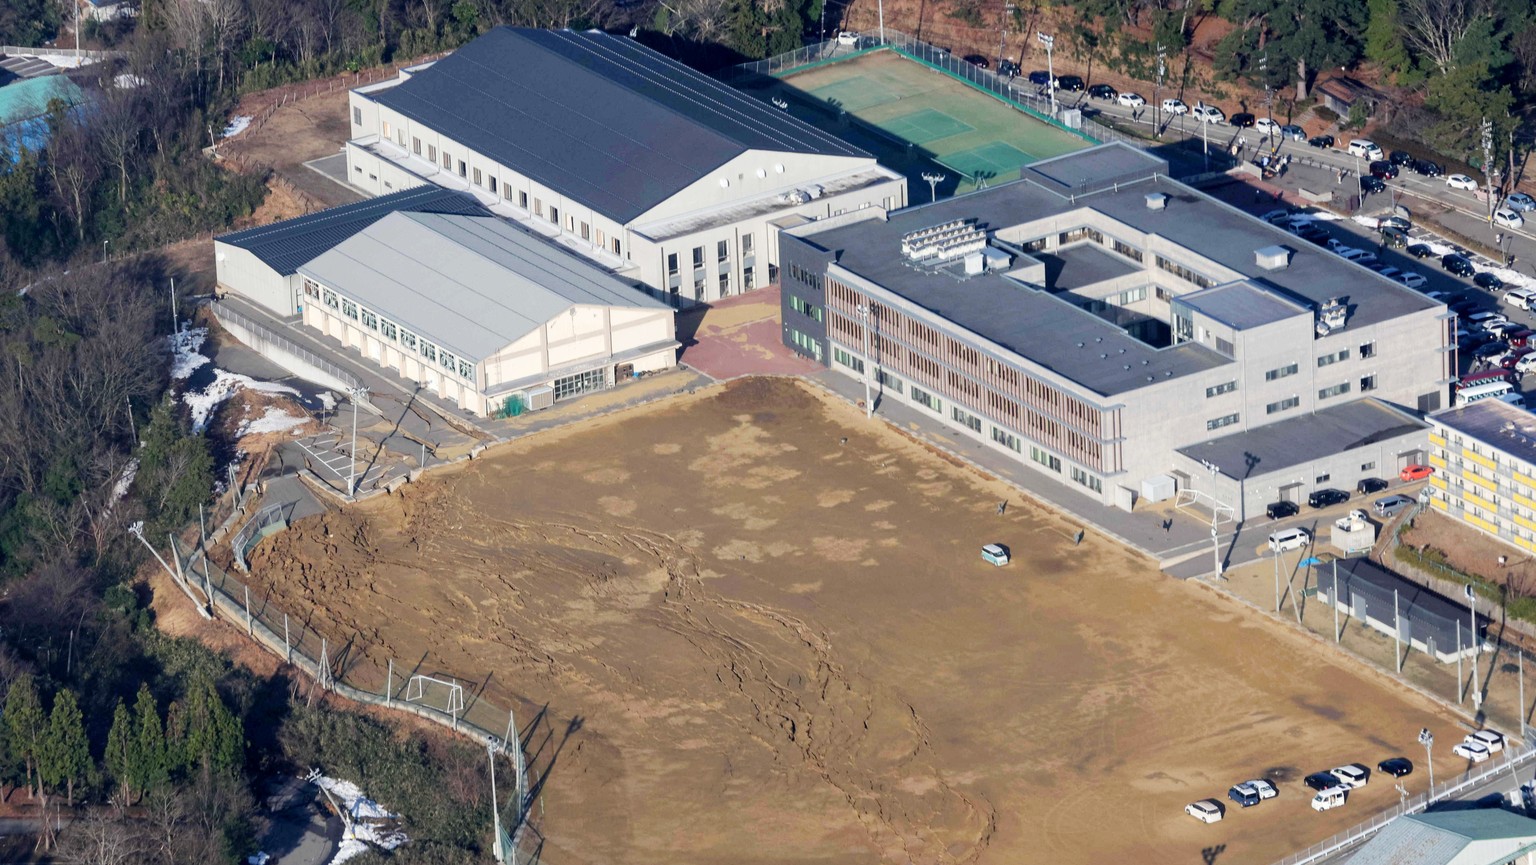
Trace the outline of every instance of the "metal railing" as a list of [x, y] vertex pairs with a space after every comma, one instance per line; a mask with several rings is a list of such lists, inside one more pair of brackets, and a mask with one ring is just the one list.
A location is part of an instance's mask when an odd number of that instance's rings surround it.
[[218, 320], [232, 323], [249, 331], [252, 336], [272, 344], [345, 383], [352, 389], [361, 388], [362, 382], [356, 375], [296, 344], [262, 324], [236, 311], [227, 304], [214, 300], [210, 305], [210, 309]]
[[[264, 508], [242, 526], [231, 540], [231, 546], [237, 567], [243, 571], [248, 571], [246, 555], [252, 547], [268, 534], [287, 526], [289, 516], [295, 507], [295, 503], [277, 503]], [[269, 527], [280, 527], [269, 532]]]
[[1395, 807], [1317, 844], [1277, 861], [1274, 865], [1308, 865], [1347, 849], [1365, 840], [1398, 817], [1424, 811], [1432, 801], [1440, 801], [1484, 782], [1501, 772], [1513, 771], [1536, 756], [1536, 746], [1522, 746], [1519, 750], [1513, 749], [1506, 750], [1504, 759], [1492, 761], [1482, 768], [1471, 770], [1463, 777], [1437, 785], [1430, 790], [1408, 799]]
[[122, 52], [100, 50], [54, 47], [32, 47], [0, 45], [0, 55], [17, 56], [41, 56], [54, 55], [93, 59], [106, 59], [121, 56]]

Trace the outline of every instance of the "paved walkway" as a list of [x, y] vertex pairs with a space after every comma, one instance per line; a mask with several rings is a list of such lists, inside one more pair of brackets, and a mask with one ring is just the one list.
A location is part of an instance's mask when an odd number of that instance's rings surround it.
[[821, 369], [820, 365], [794, 353], [783, 344], [780, 319], [780, 288], [774, 285], [716, 302], [707, 309], [680, 314], [678, 318], [679, 339], [684, 343], [681, 362], [717, 380], [727, 380], [744, 375], [806, 375]]

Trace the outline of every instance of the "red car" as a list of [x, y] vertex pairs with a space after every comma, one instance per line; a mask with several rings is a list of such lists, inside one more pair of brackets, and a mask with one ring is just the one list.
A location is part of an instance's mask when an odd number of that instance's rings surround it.
[[1401, 470], [1400, 475], [1401, 480], [1408, 482], [1422, 480], [1430, 476], [1434, 472], [1433, 468], [1428, 466], [1415, 464], [1407, 466]]

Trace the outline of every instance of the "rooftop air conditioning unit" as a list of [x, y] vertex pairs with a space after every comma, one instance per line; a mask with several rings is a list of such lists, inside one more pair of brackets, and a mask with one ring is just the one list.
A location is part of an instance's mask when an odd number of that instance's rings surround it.
[[1288, 267], [1291, 251], [1285, 247], [1277, 245], [1273, 245], [1255, 250], [1255, 262], [1258, 267], [1267, 271], [1281, 270]]
[[1163, 193], [1150, 193], [1145, 196], [1146, 205], [1149, 210], [1161, 211], [1165, 209], [1168, 201], [1168, 196]]

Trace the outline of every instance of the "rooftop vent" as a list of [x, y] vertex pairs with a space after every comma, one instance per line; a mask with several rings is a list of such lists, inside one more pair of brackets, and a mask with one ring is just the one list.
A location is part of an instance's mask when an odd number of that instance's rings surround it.
[[976, 226], [973, 220], [960, 219], [908, 233], [902, 237], [902, 252], [911, 261], [922, 261], [932, 258], [947, 261], [980, 251], [987, 246], [986, 233]]
[[1267, 271], [1275, 271], [1287, 268], [1290, 260], [1291, 250], [1279, 245], [1273, 245], [1255, 250], [1255, 262], [1258, 267]]
[[1145, 196], [1146, 205], [1149, 210], [1154, 210], [1159, 211], [1165, 209], [1168, 199], [1168, 195], [1161, 193], [1150, 193]]

